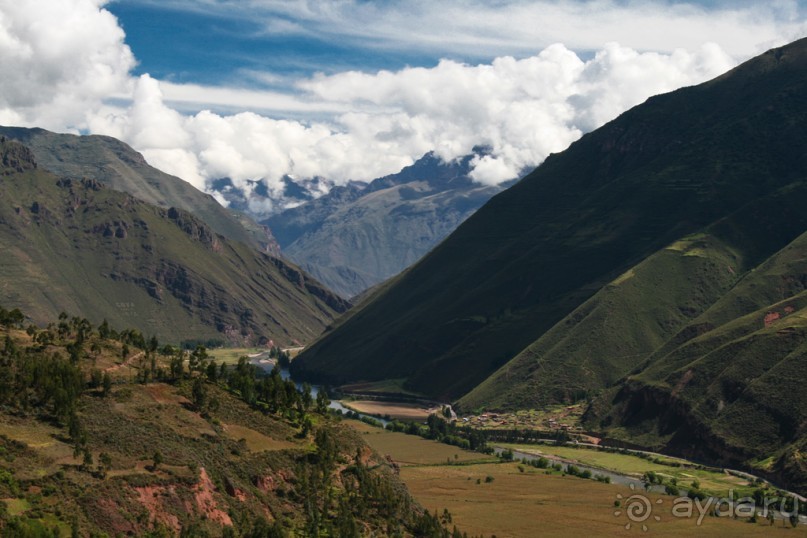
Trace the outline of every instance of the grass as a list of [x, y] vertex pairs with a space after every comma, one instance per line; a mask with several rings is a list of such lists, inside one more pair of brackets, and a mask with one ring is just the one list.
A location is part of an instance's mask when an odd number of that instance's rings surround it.
[[[400, 465], [400, 476], [416, 500], [429, 511], [441, 514], [446, 508], [452, 516], [452, 523], [470, 535], [506, 537], [561, 536], [631, 536], [642, 532], [641, 528], [624, 529], [629, 519], [623, 511], [616, 517], [614, 502], [620, 494], [623, 500], [636, 493], [625, 486], [606, 484], [536, 469], [516, 463], [505, 463], [429, 440], [384, 430], [353, 420], [347, 422], [363, 435], [364, 440], [379, 453], [388, 455]], [[780, 526], [774, 530], [762, 524], [755, 525], [726, 518], [703, 518], [699, 525], [696, 517], [690, 519], [672, 516], [672, 497], [649, 494], [650, 501], [662, 500], [653, 513], [660, 516], [661, 521], [649, 520], [649, 531], [658, 536], [692, 536], [695, 532], [708, 536], [763, 536], [778, 532], [789, 533]], [[624, 469], [627, 461], [618, 457], [619, 466]], [[457, 465], [453, 459], [452, 452], [458, 454]], [[639, 458], [629, 458], [654, 465]], [[595, 452], [577, 449], [581, 453]]]
[[[655, 462], [631, 454], [614, 453], [596, 449], [577, 448], [568, 446], [503, 444], [501, 446], [532, 454], [540, 454], [557, 457], [567, 461], [573, 461], [588, 466], [637, 477], [641, 477], [646, 472], [651, 471], [668, 478], [675, 477], [684, 489], [696, 479], [700, 482], [702, 491], [719, 496], [725, 496], [731, 489], [742, 495], [752, 492], [755, 487], [749, 487], [747, 480], [721, 472], [690, 467], [678, 467]], [[679, 464], [686, 461], [661, 457], [661, 462]]]
[[[481, 464], [464, 466], [401, 467], [401, 477], [414, 496], [426, 509], [440, 513], [447, 508], [452, 515], [454, 524], [470, 535], [482, 534], [486, 536], [494, 534], [498, 537], [566, 536], [635, 536], [642, 533], [641, 528], [624, 529], [629, 521], [624, 513], [616, 516], [614, 502], [620, 494], [624, 500], [635, 493], [626, 487], [603, 484], [570, 476], [550, 475], [528, 468], [522, 473], [516, 464]], [[785, 536], [794, 535], [790, 530], [750, 524], [725, 518], [704, 518], [698, 527], [696, 519], [676, 518], [671, 515], [671, 497], [649, 495], [650, 502], [663, 501], [654, 511], [662, 520], [648, 520], [649, 531], [658, 536], [767, 536], [780, 532]]]
[[388, 416], [394, 419], [425, 421], [434, 410], [433, 408], [427, 408], [417, 404], [409, 404], [403, 403], [368, 400], [358, 400], [354, 401], [343, 401], [342, 403], [345, 407], [364, 414], [380, 416]]
[[266, 352], [269, 350], [265, 348], [247, 347], [242, 348], [217, 348], [208, 350], [208, 355], [218, 363], [233, 364], [237, 364], [239, 360], [242, 356], [250, 356]]
[[6, 504], [6, 508], [10, 516], [19, 516], [31, 509], [31, 505], [28, 500], [19, 498], [20, 499], [2, 499]]
[[567, 460], [576, 461], [583, 464], [634, 476], [641, 476], [645, 471], [664, 472], [673, 469], [666, 465], [658, 464], [648, 460], [635, 456], [617, 453], [612, 453], [594, 449], [588, 449], [549, 445], [541, 445], [501, 444], [500, 446], [531, 454], [554, 456]]
[[[620, 494], [624, 500], [636, 493], [624, 486], [606, 484], [539, 470], [516, 463], [506, 463], [429, 440], [384, 430], [351, 420], [346, 422], [362, 434], [363, 439], [379, 453], [388, 455], [400, 465], [400, 476], [416, 500], [429, 511], [441, 514], [446, 508], [452, 516], [452, 523], [470, 535], [506, 537], [561, 536], [587, 535], [592, 536], [631, 536], [642, 532], [640, 528], [624, 529], [629, 521], [624, 513], [616, 517], [614, 503]], [[663, 501], [655, 513], [661, 516], [661, 521], [652, 520], [648, 530], [655, 536], [690, 536], [694, 533], [702, 533], [707, 536], [762, 536], [772, 532], [789, 532], [779, 527], [774, 531], [767, 527], [724, 518], [704, 518], [699, 526], [696, 519], [675, 518], [671, 515], [672, 497], [649, 495], [651, 502]], [[653, 464], [636, 457], [630, 457], [641, 462]], [[627, 464], [620, 459], [621, 467]]]
[[398, 432], [392, 432], [368, 425], [359, 421], [351, 420], [347, 422], [355, 429], [363, 434], [363, 438], [366, 443], [382, 455], [388, 455], [394, 460], [403, 466], [444, 464], [448, 461], [455, 463], [463, 463], [485, 461], [490, 462], [496, 459], [478, 453], [439, 443], [419, 437]]
[[245, 440], [248, 449], [253, 452], [280, 450], [292, 448], [299, 448], [299, 445], [285, 440], [272, 438], [250, 428], [233, 424], [221, 424], [226, 435], [232, 439], [237, 441], [241, 439]]
[[0, 434], [11, 440], [20, 442], [36, 452], [40, 457], [36, 465], [17, 468], [15, 474], [18, 478], [36, 479], [55, 471], [62, 465], [79, 463], [73, 456], [73, 448], [68, 444], [58, 439], [63, 433], [54, 427], [44, 423], [26, 421], [17, 423], [0, 422]]

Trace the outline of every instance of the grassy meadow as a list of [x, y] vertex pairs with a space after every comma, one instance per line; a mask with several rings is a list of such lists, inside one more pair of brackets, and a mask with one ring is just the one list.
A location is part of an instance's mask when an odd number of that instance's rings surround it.
[[717, 470], [698, 468], [685, 460], [663, 457], [654, 457], [652, 460], [629, 454], [608, 452], [603, 450], [586, 448], [577, 448], [569, 446], [504, 444], [499, 446], [535, 455], [543, 455], [551, 459], [560, 459], [567, 462], [576, 462], [586, 466], [617, 472], [639, 478], [646, 472], [651, 471], [667, 479], [675, 478], [682, 487], [686, 487], [695, 480], [699, 482], [702, 490], [710, 494], [721, 496], [727, 495], [730, 489], [741, 495], [750, 495], [757, 486], [750, 486], [748, 480]]
[[[618, 499], [625, 500], [637, 493], [625, 486], [601, 483], [515, 463], [503, 463], [496, 459], [414, 436], [382, 430], [357, 421], [348, 421], [362, 436], [365, 442], [381, 454], [390, 456], [400, 467], [400, 476], [416, 500], [428, 510], [440, 514], [447, 508], [452, 517], [452, 523], [470, 535], [506, 537], [563, 536], [632, 536], [644, 534], [640, 524], [633, 523], [630, 529], [625, 528], [630, 521], [624, 511], [614, 505]], [[675, 517], [672, 513], [673, 497], [651, 494], [647, 496], [654, 508], [652, 515], [645, 523], [649, 534], [660, 536], [693, 536], [701, 533], [705, 536], [804, 536], [806, 531], [783, 528], [781, 520], [772, 529], [766, 522], [755, 524], [729, 518], [704, 517], [698, 522], [697, 512], [690, 518]], [[641, 468], [640, 462], [652, 466], [668, 468], [633, 456], [606, 454], [610, 458], [597, 460], [599, 466], [637, 473]], [[599, 452], [569, 448], [569, 452], [558, 450], [561, 457], [583, 461], [584, 456], [598, 457]]]

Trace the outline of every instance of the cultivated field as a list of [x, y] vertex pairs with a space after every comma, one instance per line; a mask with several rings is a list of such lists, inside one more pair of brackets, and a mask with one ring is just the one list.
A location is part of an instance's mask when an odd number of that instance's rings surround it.
[[218, 348], [206, 350], [209, 356], [218, 363], [233, 364], [237, 364], [241, 356], [246, 356], [251, 357], [265, 353], [268, 359], [268, 349], [264, 348]]
[[425, 421], [431, 413], [437, 411], [433, 408], [427, 407], [420, 405], [395, 402], [364, 400], [358, 400], [354, 401], [341, 401], [342, 405], [357, 412], [369, 415], [386, 416], [396, 419], [414, 421]]
[[481, 461], [488, 462], [495, 461], [495, 458], [478, 453], [467, 451], [451, 446], [398, 432], [391, 432], [350, 419], [349, 424], [362, 433], [364, 441], [383, 456], [389, 455], [395, 461], [403, 466], [410, 465], [427, 465], [444, 464], [448, 462], [457, 463], [467, 463], [473, 461]]
[[613, 453], [595, 449], [578, 448], [567, 446], [541, 445], [498, 444], [496, 445], [535, 455], [544, 455], [550, 458], [559, 458], [565, 461], [578, 462], [584, 465], [626, 474], [639, 478], [646, 472], [652, 471], [668, 479], [674, 477], [682, 487], [686, 488], [694, 480], [699, 480], [702, 490], [720, 496], [727, 495], [730, 489], [742, 495], [749, 494], [756, 488], [748, 486], [748, 480], [721, 472], [690, 467], [665, 465], [666, 462], [681, 463], [686, 461], [661, 457], [660, 463], [629, 454]]
[[807, 530], [783, 528], [780, 520], [773, 529], [765, 523], [753, 524], [729, 518], [704, 517], [698, 522], [697, 511], [692, 518], [675, 517], [672, 513], [673, 496], [647, 495], [653, 511], [644, 522], [630, 522], [623, 506], [615, 507], [614, 501], [626, 502], [631, 495], [642, 494], [623, 486], [608, 484], [536, 469], [516, 463], [499, 463], [482, 455], [413, 436], [385, 431], [356, 421], [349, 421], [354, 428], [363, 433], [366, 442], [383, 455], [388, 455], [401, 466], [400, 475], [416, 500], [430, 511], [440, 514], [447, 508], [460, 531], [473, 535], [531, 538], [535, 536], [643, 536], [642, 523], [648, 526], [647, 535], [662, 536], [805, 536]]

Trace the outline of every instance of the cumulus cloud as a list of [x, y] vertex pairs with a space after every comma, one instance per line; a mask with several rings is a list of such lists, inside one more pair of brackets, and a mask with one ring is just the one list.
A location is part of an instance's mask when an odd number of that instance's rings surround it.
[[0, 80], [0, 123], [19, 125], [33, 125], [55, 129], [79, 129], [87, 124], [87, 116], [100, 108], [104, 99], [130, 93], [130, 71], [135, 65], [134, 55], [124, 41], [124, 33], [113, 16], [101, 7], [105, 2], [98, 0], [25, 0], [0, 0], [0, 54], [4, 75]]
[[502, 56], [489, 64], [468, 65], [444, 59], [434, 68], [412, 68], [374, 73], [348, 72], [330, 76], [319, 75], [298, 84], [299, 90], [321, 105], [356, 110], [335, 116], [331, 122], [304, 123], [270, 118], [247, 112], [224, 116], [206, 110], [186, 117], [167, 107], [158, 82], [145, 75], [135, 85], [132, 106], [120, 118], [96, 123], [96, 128], [131, 142], [155, 165], [204, 189], [207, 180], [227, 176], [240, 188], [250, 193], [254, 186], [250, 180], [262, 179], [275, 197], [283, 193], [283, 175], [307, 178], [321, 176], [339, 183], [355, 180], [367, 180], [394, 172], [432, 149], [447, 161], [470, 154], [475, 145], [491, 147], [491, 154], [475, 160], [474, 179], [490, 185], [514, 178], [527, 167], [538, 165], [549, 153], [562, 150], [578, 137], [655, 94], [712, 78], [735, 64], [717, 45], [706, 45], [693, 52], [678, 50], [670, 54], [642, 53], [611, 43], [586, 62], [564, 46], [556, 44], [525, 60]]
[[[249, 196], [260, 179], [272, 197], [281, 197], [286, 175], [302, 178], [324, 177], [336, 183], [371, 179], [400, 170], [428, 151], [436, 151], [445, 161], [469, 154], [474, 146], [489, 146], [491, 153], [474, 160], [473, 178], [482, 183], [495, 184], [518, 175], [588, 132], [652, 95], [710, 79], [735, 65], [737, 60], [716, 43], [645, 53], [624, 44], [610, 43], [583, 57], [563, 44], [553, 44], [519, 58], [506, 55], [474, 64], [445, 59], [433, 66], [374, 72], [349, 71], [303, 78], [285, 92], [208, 87], [161, 82], [148, 75], [132, 76], [135, 60], [114, 17], [104, 9], [104, 0], [0, 0], [0, 56], [7, 74], [0, 82], [0, 122], [113, 135], [133, 145], [154, 165], [208, 191], [212, 180], [226, 176]], [[497, 41], [493, 27], [518, 32], [537, 6], [543, 6], [542, 22], [559, 20], [565, 11], [586, 8], [594, 14], [584, 25], [626, 15], [631, 5], [606, 2], [564, 3], [559, 9], [545, 2], [503, 2], [502, 7], [512, 23], [504, 24], [496, 13], [486, 10], [491, 20], [469, 19], [450, 2], [435, 18], [455, 13], [457, 23], [445, 30], [459, 44], [474, 25], [487, 25], [481, 41]], [[331, 4], [331, 11], [323, 16], [322, 3], [296, 3], [297, 24], [281, 30], [296, 33], [313, 21], [339, 20], [362, 5], [368, 11], [361, 16], [375, 18], [380, 8], [348, 1]], [[730, 11], [733, 15], [715, 25], [718, 30], [735, 22], [742, 36], [750, 26], [749, 11]], [[662, 5], [660, 13], [691, 21], [701, 8]], [[190, 103], [243, 108], [230, 114], [205, 109], [183, 114], [179, 108]], [[633, 21], [660, 16], [639, 3], [632, 7]], [[770, 20], [788, 18], [781, 15], [760, 17], [760, 39], [768, 39]], [[415, 1], [413, 9], [428, 16], [439, 3]], [[345, 22], [341, 31], [360, 36], [377, 31], [357, 29]], [[284, 119], [259, 114], [275, 110], [301, 113]], [[251, 5], [288, 9], [288, 3], [265, 2]], [[403, 5], [392, 1], [384, 13], [393, 13]], [[198, 7], [222, 6], [222, 2], [206, 2]], [[424, 17], [424, 27], [433, 26], [434, 20]]]

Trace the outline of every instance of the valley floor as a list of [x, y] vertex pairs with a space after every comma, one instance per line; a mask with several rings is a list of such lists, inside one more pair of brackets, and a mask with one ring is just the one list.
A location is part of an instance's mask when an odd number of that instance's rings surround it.
[[[649, 533], [660, 536], [691, 536], [701, 534], [708, 536], [807, 536], [807, 525], [793, 530], [787, 522], [778, 519], [772, 528], [762, 517], [758, 523], [749, 523], [744, 519], [705, 516], [700, 518], [696, 509], [690, 517], [683, 517], [680, 512], [673, 513], [674, 497], [638, 491], [625, 485], [601, 483], [513, 462], [503, 463], [497, 459], [414, 436], [391, 432], [350, 420], [350, 424], [361, 433], [364, 440], [381, 454], [388, 456], [399, 465], [401, 478], [417, 501], [429, 510], [441, 514], [446, 510], [451, 514], [452, 522], [470, 535], [505, 537], [560, 536], [630, 536], [643, 533], [642, 525], [647, 526]], [[625, 509], [632, 495], [636, 499], [646, 499], [651, 510], [644, 521], [630, 519]], [[577, 450], [590, 456], [597, 456], [593, 451]], [[617, 466], [629, 465], [626, 461], [619, 460]], [[615, 501], [620, 501], [621, 507], [615, 507]], [[568, 459], [573, 455], [564, 453]]]

